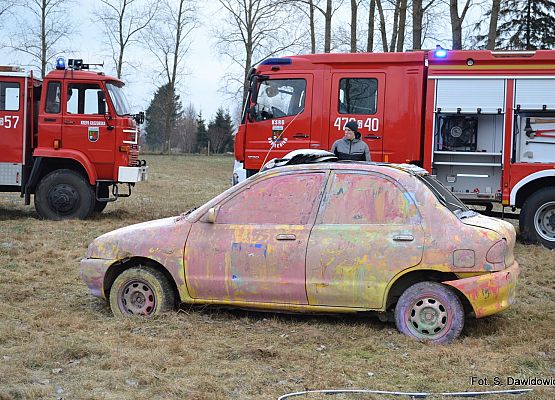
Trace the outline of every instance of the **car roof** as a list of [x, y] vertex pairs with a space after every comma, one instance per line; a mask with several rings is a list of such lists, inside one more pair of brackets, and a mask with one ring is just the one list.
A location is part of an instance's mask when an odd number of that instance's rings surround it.
[[289, 171], [299, 171], [297, 172], [315, 170], [354, 170], [380, 172], [386, 173], [396, 171], [401, 171], [413, 175], [423, 176], [424, 175], [430, 175], [425, 169], [412, 164], [401, 164], [380, 162], [362, 161], [337, 161], [333, 162], [327, 162], [304, 164], [289, 165], [271, 168], [266, 172]]

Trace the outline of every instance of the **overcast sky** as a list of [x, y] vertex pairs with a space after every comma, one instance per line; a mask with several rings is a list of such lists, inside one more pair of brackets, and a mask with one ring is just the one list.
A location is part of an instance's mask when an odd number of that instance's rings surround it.
[[[211, 34], [211, 26], [216, 26], [220, 14], [217, 0], [199, 1], [199, 16], [200, 25], [191, 37], [191, 48], [183, 65], [188, 75], [183, 76], [179, 88], [184, 107], [190, 103], [208, 119], [212, 118], [219, 106], [223, 106], [233, 112], [238, 104], [227, 100], [218, 91], [223, 73], [230, 66], [228, 60], [220, 59], [215, 50], [215, 41]], [[71, 36], [70, 46], [73, 51], [62, 54], [66, 58], [82, 58], [85, 63], [104, 63], [104, 72], [109, 75], [116, 75], [114, 66], [110, 56], [110, 48], [103, 43], [100, 22], [93, 22], [93, 10], [98, 1], [94, 0], [75, 0], [76, 5], [73, 17], [80, 30]], [[125, 66], [123, 79], [126, 83], [127, 95], [134, 110], [139, 111], [147, 108], [155, 90], [161, 81], [156, 79], [156, 71], [159, 67], [148, 51], [135, 46], [124, 54], [135, 66]], [[0, 65], [29, 65], [29, 60], [25, 55], [2, 48], [0, 52]], [[10, 30], [10, 19], [5, 22], [4, 30]]]
[[[231, 68], [235, 68], [228, 59], [219, 56], [215, 48], [216, 42], [212, 32], [213, 28], [221, 25], [224, 14], [217, 0], [197, 0], [199, 26], [190, 37], [191, 47], [182, 67], [188, 74], [182, 77], [178, 88], [184, 107], [191, 103], [196, 108], [197, 112], [201, 111], [206, 121], [211, 119], [221, 105], [233, 115], [242, 106], [235, 101], [230, 101], [219, 89], [224, 83], [223, 76]], [[79, 30], [70, 37], [69, 47], [73, 50], [62, 55], [66, 58], [82, 58], [85, 63], [104, 63], [104, 72], [109, 75], [115, 75], [115, 69], [110, 55], [112, 49], [104, 42], [101, 23], [94, 20], [93, 10], [101, 3], [97, 0], [72, 0], [76, 6], [71, 16]], [[131, 62], [133, 66], [125, 65], [123, 79], [126, 83], [127, 94], [134, 111], [146, 110], [157, 87], [163, 82], [155, 72], [160, 69], [154, 58], [146, 49], [135, 46], [126, 50], [125, 59]], [[30, 60], [21, 54], [0, 47], [0, 65], [28, 65]], [[349, 26], [349, 4], [345, 2], [344, 7], [333, 17], [333, 29]], [[13, 28], [14, 17], [4, 19], [4, 27], [0, 33], [5, 37], [6, 32]], [[436, 38], [424, 44], [433, 47], [438, 43], [446, 44]], [[363, 26], [362, 19], [366, 18], [365, 11], [361, 8], [360, 19]], [[233, 73], [241, 75], [242, 71], [236, 68]], [[448, 31], [446, 31], [444, 37], [449, 37]], [[18, 12], [24, 12], [18, 7]], [[441, 26], [449, 27], [439, 22]]]

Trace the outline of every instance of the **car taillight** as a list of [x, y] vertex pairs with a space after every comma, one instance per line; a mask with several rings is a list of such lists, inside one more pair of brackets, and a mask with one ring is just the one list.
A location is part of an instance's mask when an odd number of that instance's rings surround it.
[[502, 239], [495, 243], [488, 251], [486, 257], [486, 262], [493, 264], [504, 264], [505, 258], [508, 248], [506, 240]]

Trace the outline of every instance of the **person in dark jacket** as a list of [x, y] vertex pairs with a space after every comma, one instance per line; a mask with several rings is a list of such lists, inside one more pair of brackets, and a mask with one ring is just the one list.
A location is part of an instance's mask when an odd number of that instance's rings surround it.
[[371, 159], [368, 145], [360, 139], [361, 135], [358, 131], [358, 125], [356, 121], [350, 121], [345, 125], [344, 132], [344, 138], [336, 140], [332, 146], [331, 151], [341, 160], [370, 161]]

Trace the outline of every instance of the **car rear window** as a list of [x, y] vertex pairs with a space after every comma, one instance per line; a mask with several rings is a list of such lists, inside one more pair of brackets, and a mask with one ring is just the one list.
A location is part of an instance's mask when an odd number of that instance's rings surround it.
[[457, 215], [463, 212], [470, 211], [467, 206], [463, 203], [450, 191], [444, 186], [438, 180], [431, 176], [427, 175], [419, 175], [418, 178], [429, 188], [439, 201], [451, 211]]

